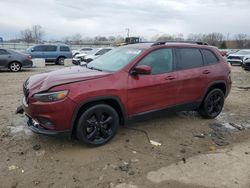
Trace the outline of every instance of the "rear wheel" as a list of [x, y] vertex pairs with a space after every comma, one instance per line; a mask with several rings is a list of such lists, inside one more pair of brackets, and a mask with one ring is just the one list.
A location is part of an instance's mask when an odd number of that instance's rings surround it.
[[10, 62], [9, 69], [13, 72], [17, 72], [21, 70], [21, 64], [17, 62], [12, 62], [11, 64]]
[[211, 119], [217, 117], [221, 112], [223, 108], [224, 102], [224, 93], [219, 89], [212, 89], [207, 95], [200, 107], [198, 111], [201, 116], [205, 118]]
[[119, 127], [119, 117], [117, 113], [111, 106], [104, 104], [98, 104], [87, 109], [81, 116], [78, 122], [77, 129], [77, 138], [86, 144], [94, 146], [98, 146], [102, 145], [106, 143], [113, 138], [115, 134], [116, 134]]
[[64, 65], [64, 63], [65, 57], [60, 57], [58, 58], [56, 63], [59, 65]]

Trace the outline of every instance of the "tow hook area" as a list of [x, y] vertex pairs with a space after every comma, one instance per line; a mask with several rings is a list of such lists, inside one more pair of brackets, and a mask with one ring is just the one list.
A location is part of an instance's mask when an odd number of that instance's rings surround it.
[[24, 112], [24, 110], [21, 104], [20, 106], [18, 106], [16, 110], [16, 114], [23, 114]]

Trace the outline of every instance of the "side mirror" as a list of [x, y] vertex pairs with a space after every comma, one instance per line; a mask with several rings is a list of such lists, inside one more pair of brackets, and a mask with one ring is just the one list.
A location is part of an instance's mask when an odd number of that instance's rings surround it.
[[146, 65], [139, 65], [135, 67], [134, 68], [131, 72], [132, 75], [144, 74], [145, 75], [151, 74], [151, 67], [150, 67]]
[[34, 48], [31, 48], [31, 52], [34, 52]]

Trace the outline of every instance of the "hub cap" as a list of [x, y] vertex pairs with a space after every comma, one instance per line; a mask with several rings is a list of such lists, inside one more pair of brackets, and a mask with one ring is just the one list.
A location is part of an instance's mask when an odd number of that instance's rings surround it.
[[98, 143], [104, 142], [107, 140], [111, 137], [114, 130], [114, 124], [113, 117], [109, 114], [105, 112], [97, 111], [96, 111], [92, 113], [86, 121], [86, 129], [84, 130], [87, 136], [87, 139], [92, 142], [100, 142]]
[[10, 69], [15, 72], [20, 70], [20, 64], [18, 63], [13, 63], [10, 65]]

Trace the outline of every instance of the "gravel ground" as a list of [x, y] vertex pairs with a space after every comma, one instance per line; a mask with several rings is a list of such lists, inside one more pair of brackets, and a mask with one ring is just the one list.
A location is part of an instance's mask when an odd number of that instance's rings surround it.
[[[110, 188], [114, 187], [121, 188], [129, 188], [176, 187], [250, 187], [250, 172], [241, 168], [237, 170], [228, 170], [221, 175], [213, 176], [215, 165], [211, 165], [211, 158], [201, 158], [212, 153], [220, 158], [221, 164], [229, 160], [232, 167], [237, 166], [237, 161], [242, 159], [247, 165], [250, 161], [249, 132], [250, 124], [250, 72], [244, 71], [239, 66], [232, 66], [232, 72], [233, 86], [230, 95], [226, 100], [224, 109], [220, 116], [213, 120], [204, 120], [194, 112], [184, 112], [174, 113], [142, 121], [120, 128], [119, 132], [112, 141], [102, 147], [94, 148], [87, 147], [76, 140], [70, 140], [34, 134], [25, 127], [24, 115], [15, 114], [15, 109], [21, 103], [22, 93], [22, 83], [31, 75], [61, 68], [63, 67], [50, 65], [45, 68], [24, 70], [18, 73], [13, 73], [6, 71], [0, 71], [0, 151], [1, 155], [0, 166], [0, 187], [91, 187]], [[203, 166], [197, 166], [194, 161], [201, 161], [207, 171], [202, 174], [203, 178], [197, 177], [197, 171], [203, 170]], [[161, 146], [155, 146], [150, 143], [147, 137], [151, 140], [161, 143]], [[186, 175], [180, 175], [176, 168], [185, 170]], [[234, 148], [239, 148], [242, 153], [237, 156], [239, 152], [234, 152]], [[226, 184], [219, 180], [224, 177], [228, 180]], [[232, 160], [235, 155], [238, 160]], [[228, 163], [224, 165], [231, 167]], [[240, 176], [245, 179], [236, 178]]]

